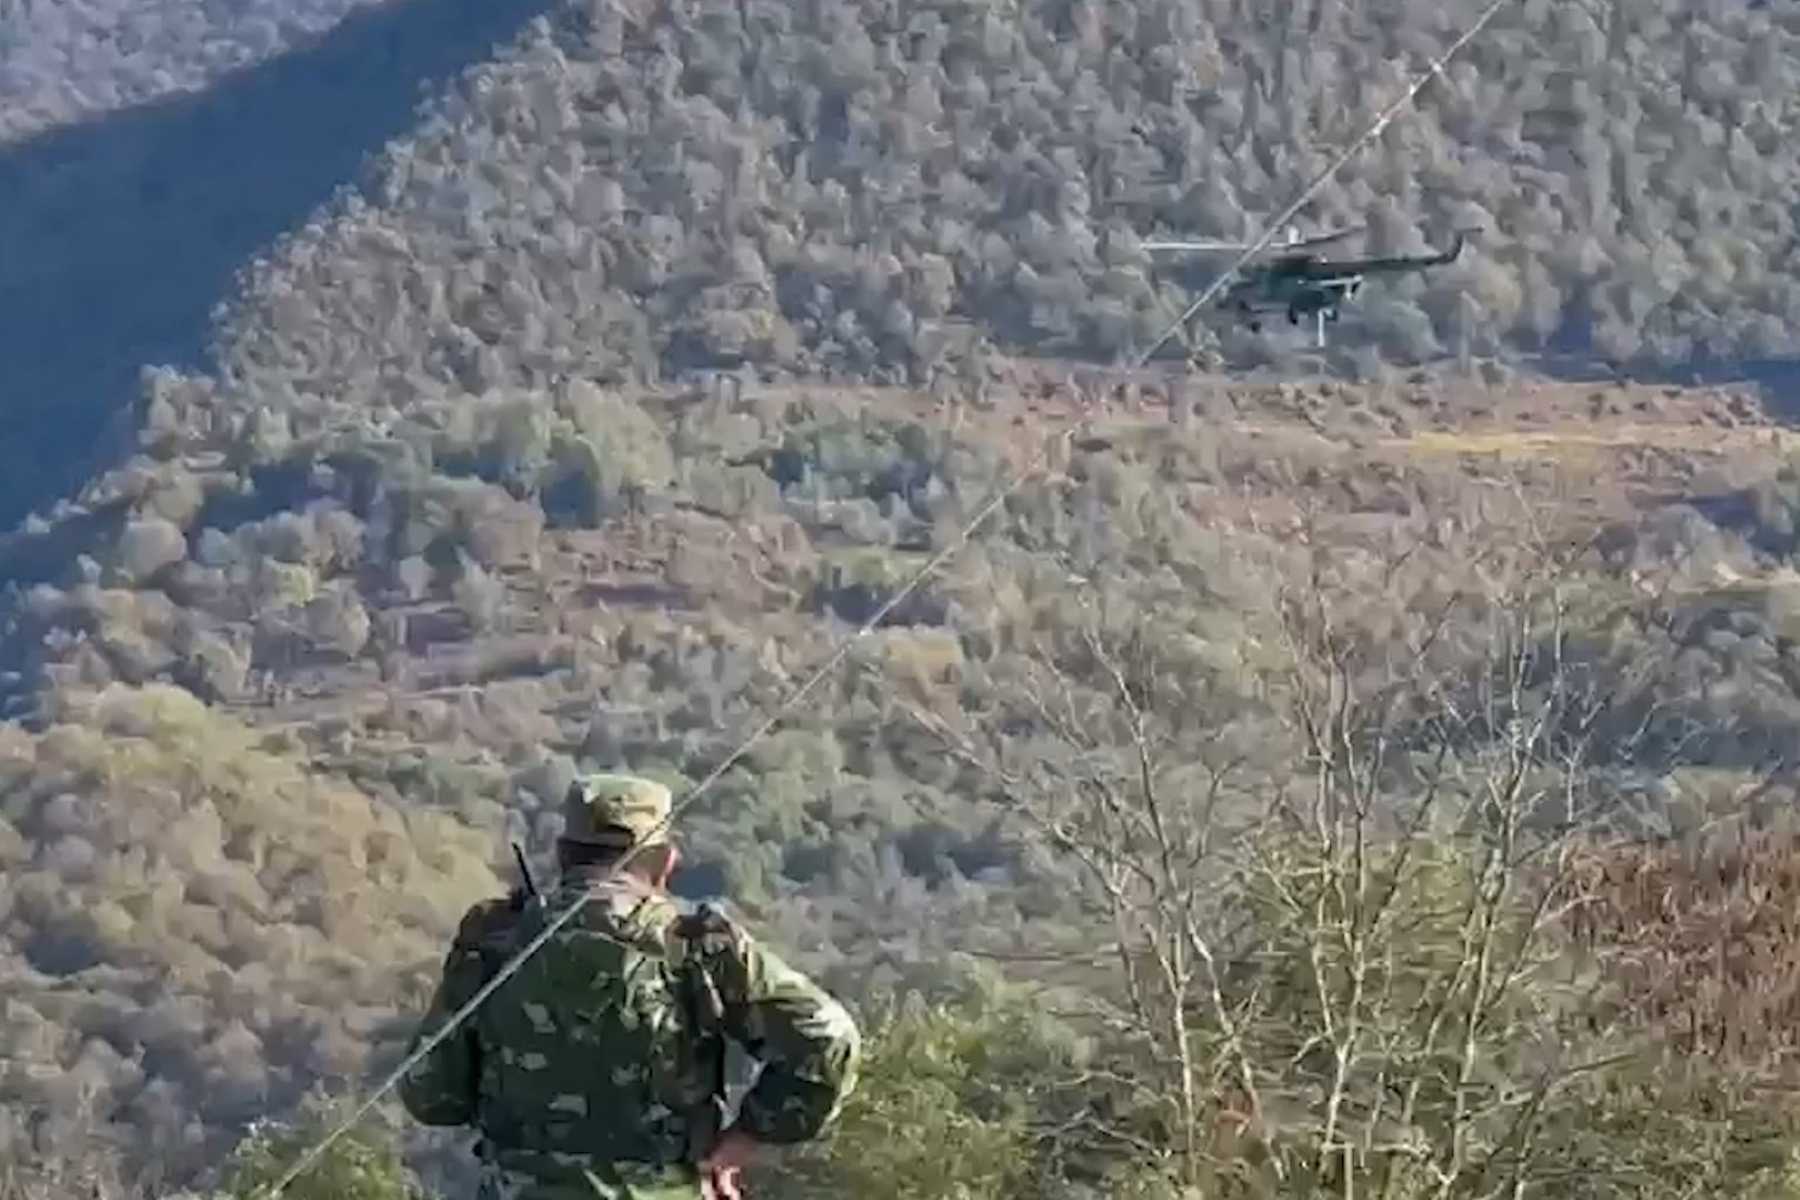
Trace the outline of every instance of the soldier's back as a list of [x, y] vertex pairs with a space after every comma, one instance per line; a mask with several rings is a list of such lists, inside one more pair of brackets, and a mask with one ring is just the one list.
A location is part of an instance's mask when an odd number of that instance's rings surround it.
[[[701, 1193], [690, 1159], [690, 1128], [711, 1094], [668, 955], [668, 929], [681, 913], [667, 897], [602, 885], [585, 906], [503, 985], [473, 1018], [481, 1047], [478, 1123], [485, 1143], [483, 1197], [500, 1200], [691, 1200]], [[529, 916], [494, 933], [495, 953], [506, 959], [541, 929]], [[568, 889], [549, 897], [549, 911], [559, 911], [580, 893]]]

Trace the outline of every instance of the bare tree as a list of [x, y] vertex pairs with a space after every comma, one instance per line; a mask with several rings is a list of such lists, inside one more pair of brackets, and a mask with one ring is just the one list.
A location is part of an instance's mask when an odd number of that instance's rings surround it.
[[1317, 571], [1281, 597], [1281, 626], [1289, 660], [1285, 692], [1299, 769], [1277, 795], [1274, 818], [1241, 880], [1258, 907], [1294, 995], [1264, 1015], [1270, 1027], [1258, 1045], [1289, 1051], [1282, 1091], [1299, 1118], [1290, 1129], [1263, 1132], [1289, 1145], [1275, 1162], [1344, 1196], [1515, 1196], [1535, 1175], [1534, 1137], [1558, 1088], [1600, 1064], [1573, 1051], [1566, 1031], [1592, 996], [1563, 982], [1561, 916], [1584, 899], [1574, 887], [1573, 855], [1592, 839], [1610, 837], [1608, 793], [1591, 767], [1593, 732], [1612, 709], [1618, 680], [1569, 655], [1569, 582], [1578, 547], [1560, 547], [1529, 528], [1516, 540], [1490, 545], [1443, 599], [1374, 640], [1341, 615], [1357, 598]]
[[1597, 1001], [1591, 965], [1574, 961], [1562, 918], [1580, 902], [1576, 852], [1612, 835], [1615, 801], [1593, 748], [1640, 682], [1573, 653], [1569, 618], [1583, 545], [1560, 543], [1526, 521], [1509, 538], [1493, 527], [1438, 556], [1321, 554], [1274, 592], [1264, 629], [1275, 652], [1247, 648], [1238, 671], [1211, 670], [1167, 615], [1099, 606], [1076, 632], [1029, 655], [1000, 710], [955, 726], [940, 712], [915, 711], [914, 719], [1008, 804], [1035, 849], [1074, 868], [1088, 945], [1059, 952], [1112, 1052], [1097, 1080], [1114, 1094], [1091, 1130], [1163, 1165], [1171, 1185], [1205, 1195], [1328, 1195], [1396, 1198], [1516, 1196], [1562, 1169], [1538, 1137], [1571, 1082], [1621, 1060], [1573, 1033]]

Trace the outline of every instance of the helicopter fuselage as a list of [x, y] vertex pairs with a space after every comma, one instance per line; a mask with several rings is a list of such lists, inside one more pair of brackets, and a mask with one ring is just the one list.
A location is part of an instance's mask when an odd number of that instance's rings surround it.
[[1459, 233], [1455, 245], [1445, 253], [1420, 257], [1395, 257], [1332, 261], [1305, 254], [1286, 256], [1251, 270], [1225, 290], [1219, 302], [1220, 307], [1234, 310], [1259, 329], [1257, 314], [1285, 310], [1291, 323], [1298, 324], [1301, 316], [1313, 316], [1321, 323], [1338, 320], [1341, 303], [1356, 296], [1368, 274], [1390, 273], [1419, 270], [1452, 262], [1461, 255], [1465, 237]]
[[[1222, 309], [1234, 311], [1254, 332], [1260, 331], [1262, 313], [1286, 311], [1290, 323], [1298, 325], [1303, 315], [1314, 318], [1319, 344], [1324, 345], [1324, 324], [1338, 320], [1341, 303], [1356, 296], [1368, 275], [1416, 271], [1453, 262], [1461, 255], [1466, 239], [1479, 231], [1472, 229], [1458, 230], [1454, 245], [1445, 252], [1417, 257], [1390, 257], [1336, 260], [1324, 259], [1313, 249], [1357, 231], [1353, 228], [1307, 238], [1291, 227], [1287, 242], [1264, 264], [1237, 272], [1235, 280], [1223, 288], [1216, 303]], [[1203, 240], [1152, 240], [1141, 243], [1143, 250], [1210, 253], [1242, 251], [1248, 256], [1259, 252], [1264, 244], [1246, 245]]]
[[1252, 272], [1226, 289], [1219, 305], [1245, 313], [1287, 311], [1292, 317], [1325, 311], [1333, 320], [1341, 303], [1356, 296], [1365, 279], [1361, 273], [1343, 271], [1330, 263], [1302, 262], [1293, 264], [1283, 263]]

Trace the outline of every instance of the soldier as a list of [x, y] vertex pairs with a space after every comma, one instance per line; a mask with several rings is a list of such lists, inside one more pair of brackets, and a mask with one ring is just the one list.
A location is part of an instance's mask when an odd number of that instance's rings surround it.
[[[669, 789], [647, 780], [613, 774], [578, 778], [566, 797], [558, 887], [539, 904], [525, 894], [478, 903], [465, 915], [443, 967], [442, 981], [413, 1041], [415, 1048], [584, 890], [589, 902], [401, 1081], [400, 1095], [409, 1112], [425, 1125], [476, 1127], [485, 1200], [738, 1200], [739, 1173], [760, 1143], [791, 1143], [821, 1137], [854, 1087], [861, 1051], [859, 1031], [843, 1006], [709, 905], [688, 913], [666, 890], [679, 853], [662, 829], [672, 807]], [[724, 1039], [735, 1040], [763, 1068], [724, 1129]], [[632, 848], [638, 851], [610, 880], [601, 878]]]

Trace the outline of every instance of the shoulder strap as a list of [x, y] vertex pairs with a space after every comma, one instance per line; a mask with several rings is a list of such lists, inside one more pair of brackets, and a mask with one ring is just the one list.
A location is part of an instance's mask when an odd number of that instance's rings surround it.
[[695, 911], [677, 918], [674, 933], [684, 944], [676, 981], [692, 1032], [694, 1053], [707, 1071], [711, 1091], [690, 1123], [690, 1157], [697, 1162], [710, 1150], [723, 1128], [727, 1105], [725, 1008], [700, 950], [706, 937], [731, 931], [728, 919], [710, 905], [700, 904]]
[[696, 941], [710, 934], [729, 933], [733, 927], [731, 921], [720, 909], [707, 902], [699, 902], [692, 912], [684, 914], [677, 919], [677, 931], [685, 940]]
[[723, 1004], [715, 984], [706, 968], [701, 950], [705, 939], [710, 936], [729, 932], [731, 927], [727, 918], [710, 905], [701, 904], [692, 912], [677, 918], [674, 933], [683, 944], [679, 974], [683, 989], [693, 1006], [690, 1015], [694, 1020], [696, 1030], [711, 1033], [721, 1032], [724, 1016]]

